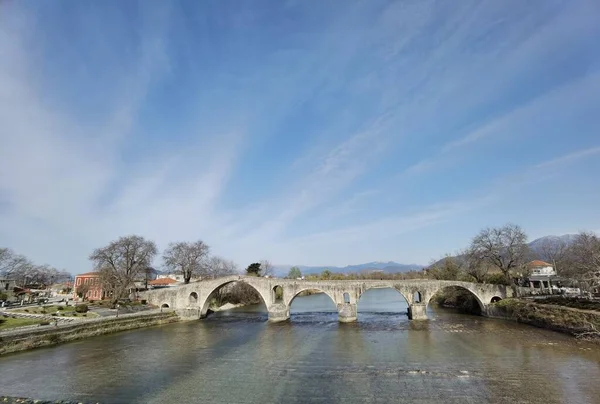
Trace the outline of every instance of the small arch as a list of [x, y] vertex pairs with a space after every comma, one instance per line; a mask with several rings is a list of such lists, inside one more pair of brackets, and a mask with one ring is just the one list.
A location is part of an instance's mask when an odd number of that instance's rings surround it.
[[348, 292], [346, 292], [343, 294], [344, 302], [345, 304], [349, 304], [350, 302], [350, 296]]
[[193, 306], [197, 304], [198, 302], [198, 294], [195, 292], [191, 292], [188, 298], [188, 304], [191, 306]]
[[413, 303], [422, 303], [422, 296], [421, 292], [417, 291], [415, 291], [413, 295]]
[[276, 304], [278, 304], [283, 303], [284, 299], [284, 291], [282, 287], [283, 286], [277, 285], [272, 289], [272, 301]]
[[496, 303], [502, 300], [503, 299], [497, 296], [494, 296], [490, 301], [490, 303]]
[[169, 308], [169, 304], [165, 303], [164, 302], [161, 306], [161, 308]]

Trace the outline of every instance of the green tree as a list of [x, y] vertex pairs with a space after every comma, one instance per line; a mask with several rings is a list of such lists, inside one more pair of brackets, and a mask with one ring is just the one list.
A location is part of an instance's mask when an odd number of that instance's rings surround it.
[[323, 280], [327, 280], [331, 278], [332, 272], [327, 269], [325, 269], [321, 274], [321, 279]]
[[293, 279], [301, 278], [302, 276], [300, 269], [297, 267], [295, 266], [291, 268], [288, 274], [288, 278]]
[[259, 263], [251, 263], [246, 269], [247, 274], [250, 276], [259, 276], [261, 269], [261, 264]]

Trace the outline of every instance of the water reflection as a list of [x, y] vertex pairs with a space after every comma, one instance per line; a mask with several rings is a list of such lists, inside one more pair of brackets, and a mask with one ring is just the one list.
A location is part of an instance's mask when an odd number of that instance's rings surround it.
[[361, 402], [528, 403], [595, 403], [600, 395], [600, 353], [597, 346], [575, 341], [567, 336], [509, 322], [469, 316], [431, 308], [431, 320], [415, 322], [407, 320], [401, 296], [392, 290], [375, 290], [373, 296], [359, 303], [359, 321], [351, 324], [338, 324], [335, 306], [327, 308], [329, 298], [325, 295], [298, 297], [294, 302], [291, 322], [269, 324], [264, 307], [250, 307], [217, 313], [204, 320], [116, 334], [0, 358], [0, 393], [48, 399], [67, 399], [111, 403], [218, 402], [227, 403]]

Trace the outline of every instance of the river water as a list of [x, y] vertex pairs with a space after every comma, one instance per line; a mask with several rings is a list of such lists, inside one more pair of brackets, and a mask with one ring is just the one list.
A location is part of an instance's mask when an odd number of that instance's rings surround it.
[[126, 332], [0, 357], [0, 395], [23, 396], [49, 400], [65, 399], [106, 403], [402, 403], [600, 403], [600, 348], [596, 345], [577, 341], [564, 335], [510, 322], [460, 314], [441, 309], [431, 311], [427, 322], [412, 322], [407, 319], [405, 301], [394, 290], [370, 290], [359, 300], [359, 321], [351, 324], [339, 324], [332, 301], [324, 294], [296, 298], [293, 302], [291, 320], [285, 323], [269, 324], [264, 306], [248, 307], [215, 314], [207, 319]]

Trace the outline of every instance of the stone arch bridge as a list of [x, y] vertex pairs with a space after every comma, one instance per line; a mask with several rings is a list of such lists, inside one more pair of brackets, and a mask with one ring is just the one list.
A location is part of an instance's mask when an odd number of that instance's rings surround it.
[[[408, 315], [411, 320], [427, 319], [426, 310], [430, 300], [441, 289], [451, 286], [463, 288], [473, 294], [480, 306], [482, 314], [487, 314], [487, 304], [514, 295], [512, 288], [506, 286], [454, 281], [430, 280], [333, 280], [311, 281], [288, 279], [255, 277], [235, 275], [196, 282], [180, 286], [143, 292], [140, 296], [151, 304], [174, 309], [184, 319], [195, 319], [204, 318], [207, 314], [212, 295], [223, 286], [235, 282], [243, 282], [253, 287], [260, 295], [268, 310], [269, 320], [275, 322], [288, 320], [290, 316], [290, 306], [295, 297], [303, 291], [316, 290], [323, 292], [331, 298], [337, 308], [340, 322], [351, 322], [357, 320], [357, 303], [363, 292], [375, 288], [391, 288], [397, 290], [408, 303]], [[279, 287], [283, 292], [282, 298], [277, 298], [276, 291]]]

